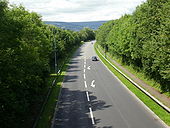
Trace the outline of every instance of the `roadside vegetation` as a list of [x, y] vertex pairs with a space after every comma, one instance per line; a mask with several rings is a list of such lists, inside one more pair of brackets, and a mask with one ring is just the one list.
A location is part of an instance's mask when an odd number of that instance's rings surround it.
[[[169, 126], [170, 126], [170, 113], [169, 113], [161, 107], [149, 97], [140, 90], [129, 81], [122, 75], [116, 70], [103, 58], [99, 52], [100, 51], [102, 53], [99, 49], [98, 47], [97, 49], [97, 43], [95, 43], [95, 50], [97, 54], [102, 61], [108, 68], [111, 72], [115, 74], [127, 88], [137, 96], [145, 105], [149, 108], [162, 120]], [[116, 65], [115, 65], [108, 59], [110, 62], [111, 63], [116, 67]]]
[[[67, 58], [64, 58], [64, 62], [62, 66], [63, 67], [59, 69], [61, 70], [60, 73], [56, 76], [51, 76], [51, 79], [54, 80], [56, 77], [56, 81], [54, 85], [50, 87], [52, 88], [51, 91], [50, 96], [49, 94], [48, 99], [45, 105], [44, 109], [41, 114], [38, 120], [37, 121], [36, 128], [50, 128], [52, 123], [51, 124], [52, 120], [52, 119], [54, 115], [56, 104], [57, 104], [60, 93], [62, 87], [62, 83], [64, 79], [65, 74], [69, 63], [70, 59], [74, 53], [75, 51], [79, 46], [75, 47], [69, 52], [69, 54]], [[53, 81], [51, 81], [50, 80], [50, 85], [52, 85]]]
[[118, 59], [125, 65], [131, 66], [136, 72], [142, 72], [145, 79], [148, 79], [154, 81], [152, 86], [159, 88], [160, 92], [166, 94], [170, 97], [170, 17], [170, 1], [168, 0], [148, 0], [148, 1], [137, 7], [133, 14], [129, 15], [123, 15], [120, 19], [109, 21], [98, 28], [96, 35], [96, 39], [98, 44], [107, 52], [112, 56]]
[[39, 113], [42, 105], [49, 89], [51, 85], [50, 81], [52, 81], [49, 74], [54, 73], [54, 52], [56, 52], [57, 64], [57, 71], [63, 66], [65, 62], [65, 58], [68, 58], [70, 54], [70, 51], [81, 44], [81, 42], [86, 40], [93, 39], [95, 35], [93, 31], [87, 28], [79, 32], [76, 32], [68, 30], [63, 30], [54, 26], [47, 25], [41, 20], [41, 16], [34, 12], [30, 12], [22, 6], [9, 5], [6, 0], [0, 0], [0, 102], [0, 127], [7, 128], [30, 128], [33, 124]]

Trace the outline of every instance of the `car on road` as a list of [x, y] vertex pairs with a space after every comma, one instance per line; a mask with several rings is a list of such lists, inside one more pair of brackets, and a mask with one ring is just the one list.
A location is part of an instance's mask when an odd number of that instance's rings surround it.
[[92, 61], [98, 61], [98, 60], [96, 56], [92, 56]]

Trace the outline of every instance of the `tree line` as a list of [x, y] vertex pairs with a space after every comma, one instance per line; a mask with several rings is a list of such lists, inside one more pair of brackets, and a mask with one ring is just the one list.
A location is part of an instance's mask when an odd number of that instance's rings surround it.
[[[85, 41], [90, 40], [96, 38], [92, 29], [86, 28], [78, 32], [68, 30], [64, 30], [53, 26], [47, 25], [42, 21], [41, 16], [34, 12], [30, 12], [22, 6], [11, 5], [5, 0], [0, 0], [0, 127], [7, 128], [17, 128], [30, 127], [34, 121], [43, 101], [45, 96], [48, 89], [51, 85], [48, 84], [48, 80], [51, 68], [54, 62], [54, 58], [53, 54], [55, 50], [57, 53], [57, 58], [58, 62], [64, 60], [68, 55], [71, 49], [81, 44], [81, 41]], [[54, 45], [56, 46], [54, 50]]]
[[130, 65], [136, 70], [145, 74], [147, 78], [152, 79], [159, 83], [163, 92], [170, 92], [170, 0], [149, 0], [137, 7], [135, 11], [130, 15], [125, 15], [118, 19], [109, 21], [101, 26], [96, 33], [96, 39], [99, 45], [101, 46], [112, 55], [116, 57], [121, 59], [124, 64]]

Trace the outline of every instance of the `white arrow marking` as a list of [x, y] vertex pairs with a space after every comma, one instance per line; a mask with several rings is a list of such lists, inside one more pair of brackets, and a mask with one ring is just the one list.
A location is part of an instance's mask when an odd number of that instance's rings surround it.
[[94, 79], [91, 83], [91, 85], [94, 89], [95, 85], [94, 83], [95, 81]]
[[87, 69], [90, 70], [90, 66], [89, 65]]

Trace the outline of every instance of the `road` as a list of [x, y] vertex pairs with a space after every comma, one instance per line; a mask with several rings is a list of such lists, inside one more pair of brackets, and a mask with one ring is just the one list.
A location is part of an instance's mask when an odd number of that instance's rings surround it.
[[77, 50], [69, 64], [68, 68], [67, 73], [64, 80], [58, 105], [56, 111], [54, 115], [54, 119], [52, 124], [52, 128], [164, 128], [165, 126], [138, 100], [109, 70], [105, 67], [101, 61], [91, 61], [91, 57], [96, 54], [93, 47], [94, 44], [89, 42], [83, 45]]

